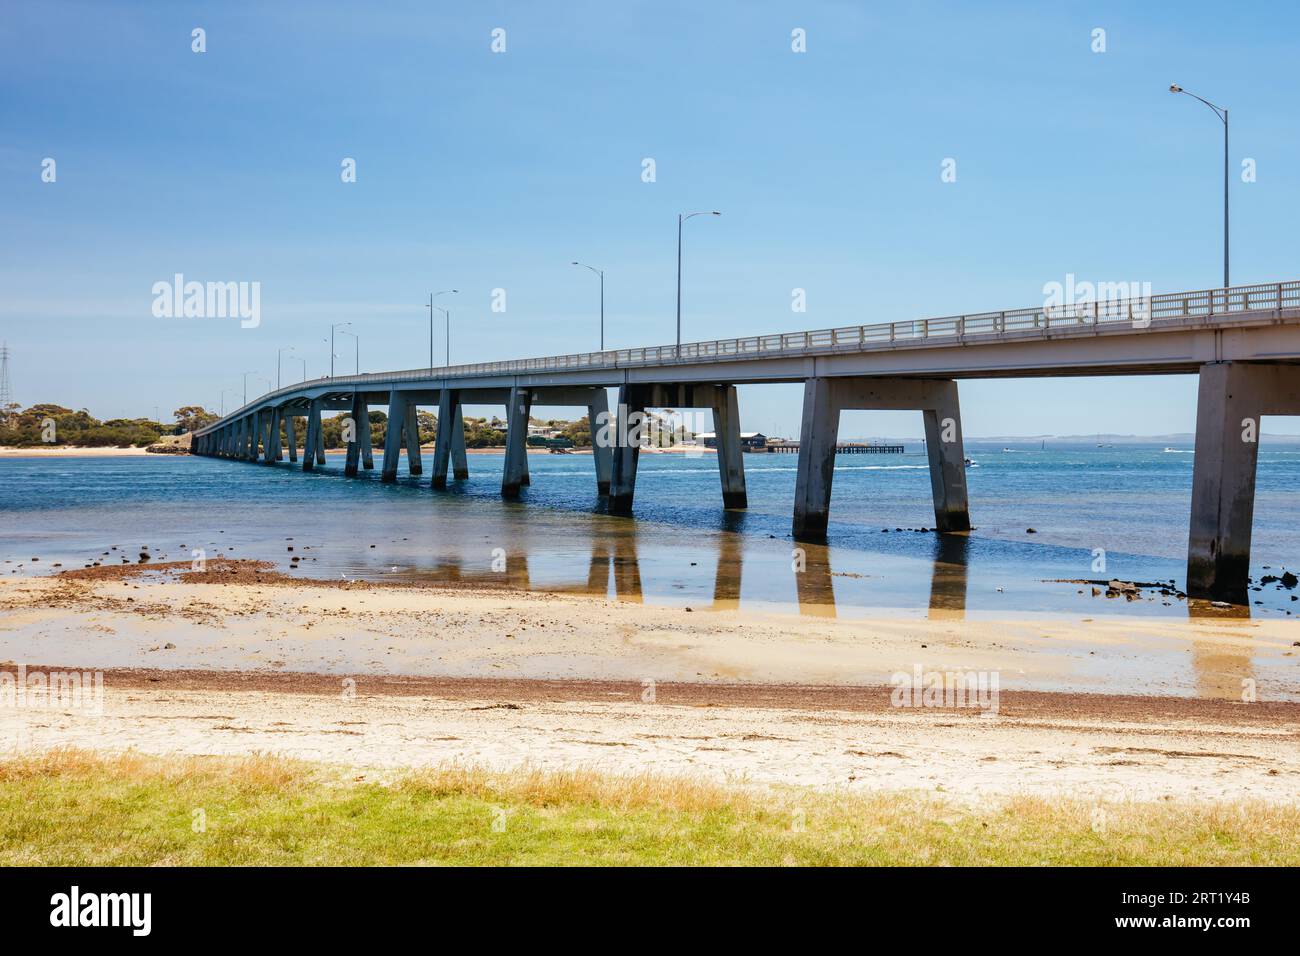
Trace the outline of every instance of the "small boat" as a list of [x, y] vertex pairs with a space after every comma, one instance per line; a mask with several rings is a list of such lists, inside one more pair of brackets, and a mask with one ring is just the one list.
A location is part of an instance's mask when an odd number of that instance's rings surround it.
[[964, 466], [969, 468], [970, 467], [978, 467], [977, 463], [974, 462], [971, 458], [967, 457], [968, 458], [964, 458]]

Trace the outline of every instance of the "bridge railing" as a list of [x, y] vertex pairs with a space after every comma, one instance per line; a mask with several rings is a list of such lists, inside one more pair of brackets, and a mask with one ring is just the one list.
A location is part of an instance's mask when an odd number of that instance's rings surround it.
[[988, 341], [1009, 335], [1128, 323], [1139, 329], [1195, 322], [1209, 322], [1238, 313], [1269, 311], [1300, 311], [1300, 280], [1186, 292], [1121, 298], [1100, 297], [1074, 303], [962, 315], [688, 343], [502, 361], [318, 379], [266, 393], [203, 431], [200, 435], [272, 398], [291, 395], [306, 388], [385, 385], [433, 379], [589, 369], [611, 369], [652, 365], [689, 364], [714, 360], [923, 346], [930, 341]]

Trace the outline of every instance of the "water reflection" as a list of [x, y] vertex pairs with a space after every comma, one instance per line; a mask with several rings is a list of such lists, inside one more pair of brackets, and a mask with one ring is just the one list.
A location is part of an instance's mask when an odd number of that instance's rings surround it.
[[967, 598], [969, 546], [969, 534], [956, 534], [939, 534], [936, 540], [928, 607], [928, 618], [938, 620], [964, 620]]
[[1250, 605], [1227, 605], [1196, 599], [1188, 600], [1188, 617], [1199, 622], [1226, 622], [1220, 629], [1200, 623], [1192, 628], [1191, 660], [1198, 696], [1248, 702], [1255, 698], [1252, 639], [1252, 632], [1240, 623], [1251, 620]]
[[[510, 551], [494, 550], [490, 561], [469, 559], [458, 550], [392, 571], [409, 580], [466, 587], [511, 588], [567, 594], [590, 594], [635, 603], [663, 599], [676, 591], [684, 597], [704, 591], [711, 599], [689, 601], [696, 610], [736, 611], [748, 600], [763, 604], [791, 603], [802, 616], [836, 619], [838, 603], [859, 608], [864, 594], [859, 583], [878, 586], [890, 578], [834, 567], [835, 550], [825, 545], [799, 544], [786, 551], [783, 544], [770, 550], [759, 548], [731, 526], [698, 536], [690, 553], [666, 553], [654, 542], [649, 543], [649, 573], [637, 524], [625, 522], [616, 529], [588, 534], [586, 542], [558, 553], [553, 540], [541, 549], [527, 532], [513, 540]], [[970, 539], [964, 535], [939, 535], [933, 544], [927, 612], [931, 619], [963, 620], [966, 609]], [[746, 564], [757, 564], [746, 595]], [[728, 518], [725, 525], [743, 525], [743, 515]], [[836, 596], [836, 578], [850, 595]], [[711, 583], [706, 576], [711, 558], [713, 567]], [[488, 554], [491, 535], [486, 535], [484, 553]], [[684, 570], [689, 556], [692, 572]], [[697, 564], [702, 574], [692, 573]]]

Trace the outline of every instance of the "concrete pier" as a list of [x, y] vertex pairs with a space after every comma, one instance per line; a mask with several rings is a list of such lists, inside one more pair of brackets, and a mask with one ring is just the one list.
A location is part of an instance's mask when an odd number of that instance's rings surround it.
[[271, 427], [271, 432], [273, 447], [273, 452], [270, 459], [272, 463], [283, 460], [282, 427], [283, 412], [281, 408], [277, 406], [272, 410]]
[[920, 409], [924, 414], [936, 529], [942, 532], [968, 531], [970, 526], [957, 388], [955, 381], [927, 379], [830, 378], [814, 377], [806, 381], [792, 532], [797, 541], [823, 541], [827, 529], [840, 413], [846, 409]]
[[711, 406], [717, 443], [717, 457], [722, 489], [724, 508], [730, 510], [743, 510], [747, 508], [747, 497], [744, 473], [737, 395], [735, 386], [720, 386], [715, 389]]
[[381, 471], [381, 481], [387, 483], [396, 481], [396, 474], [402, 446], [402, 435], [407, 417], [407, 399], [405, 393], [395, 389], [390, 392], [385, 440]]
[[323, 446], [323, 437], [321, 433], [321, 409], [323, 402], [319, 399], [313, 399], [306, 410], [306, 420], [302, 466], [302, 471], [313, 471], [317, 462], [317, 448]]
[[507, 442], [501, 492], [503, 497], [512, 498], [518, 497], [521, 487], [530, 484], [528, 468], [527, 429], [531, 408], [531, 395], [528, 389], [515, 387], [510, 390], [507, 406]]
[[1204, 365], [1200, 371], [1187, 574], [1188, 595], [1244, 603], [1247, 599], [1258, 445], [1264, 415], [1300, 415], [1300, 366], [1279, 364], [1219, 362]]
[[422, 460], [418, 424], [418, 405], [413, 399], [407, 402], [403, 433], [407, 450], [408, 472], [411, 476], [418, 476], [422, 474]]
[[453, 480], [467, 480], [469, 476], [464, 433], [463, 416], [459, 390], [443, 389], [439, 395], [437, 436], [435, 441], [432, 488], [443, 489], [447, 486], [447, 473], [451, 469]]
[[285, 424], [286, 442], [288, 449], [288, 459], [290, 463], [296, 463], [298, 459], [297, 447], [296, 422], [297, 417], [294, 409], [288, 408], [284, 417]]
[[608, 434], [609, 416], [607, 392], [603, 387], [593, 389], [588, 406], [588, 419], [598, 496], [608, 496], [610, 490], [612, 455], [612, 450], [609, 443], [600, 441], [602, 428]]
[[632, 513], [640, 443], [639, 439], [647, 398], [647, 387], [627, 384], [620, 386], [617, 407], [612, 421], [610, 438], [612, 457], [608, 509], [610, 514], [627, 516]]
[[[451, 454], [454, 437], [454, 427], [457, 422], [460, 408], [459, 392], [451, 389], [445, 389], [440, 392], [438, 410], [438, 423], [435, 443], [431, 485], [435, 489], [444, 489], [447, 484], [447, 477], [451, 461]], [[461, 442], [464, 443], [463, 426], [461, 432]]]
[[357, 392], [353, 397], [349, 416], [353, 422], [353, 440], [347, 443], [344, 475], [350, 477], [356, 477], [362, 456], [370, 447], [370, 437], [369, 408], [363, 393]]

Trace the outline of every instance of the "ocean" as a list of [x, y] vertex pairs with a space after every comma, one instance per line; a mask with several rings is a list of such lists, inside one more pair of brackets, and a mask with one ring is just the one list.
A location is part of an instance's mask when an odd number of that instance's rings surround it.
[[[223, 556], [269, 560], [288, 573], [317, 577], [515, 585], [541, 591], [589, 592], [698, 610], [741, 607], [838, 616], [1021, 613], [1188, 615], [1208, 610], [1172, 596], [1146, 594], [1139, 601], [1095, 596], [1081, 578], [1184, 583], [1193, 450], [1140, 444], [1098, 446], [967, 442], [972, 534], [942, 537], [930, 530], [933, 516], [924, 447], [909, 444], [904, 454], [838, 456], [827, 545], [798, 545], [789, 537], [797, 456], [768, 454], [745, 455], [749, 510], [724, 512], [715, 458], [674, 453], [641, 455], [633, 520], [603, 514], [588, 455], [531, 455], [531, 483], [517, 502], [499, 498], [502, 454], [470, 455], [470, 479], [434, 493], [425, 475], [385, 485], [374, 470], [355, 480], [342, 477], [342, 455], [331, 454], [325, 467], [310, 474], [286, 463], [272, 466], [173, 456], [0, 459], [0, 564], [5, 574], [43, 573], [100, 562], [136, 561], [142, 549], [157, 561]], [[1300, 445], [1263, 445], [1259, 456], [1252, 570], [1254, 578], [1300, 567]], [[1295, 591], [1271, 584], [1251, 593], [1250, 615], [1283, 618], [1300, 612]]]

